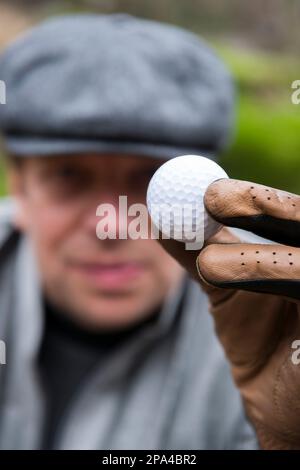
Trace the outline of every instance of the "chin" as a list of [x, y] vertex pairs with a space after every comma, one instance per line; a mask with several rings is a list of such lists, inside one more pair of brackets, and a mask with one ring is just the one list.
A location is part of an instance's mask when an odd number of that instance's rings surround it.
[[70, 306], [69, 310], [73, 312], [72, 314], [79, 324], [87, 328], [96, 329], [111, 329], [126, 328], [144, 319], [154, 311], [155, 307], [149, 309], [149, 304], [146, 306], [144, 299], [125, 299], [115, 297], [110, 299], [95, 299], [87, 301], [80, 300], [76, 301], [76, 305]]

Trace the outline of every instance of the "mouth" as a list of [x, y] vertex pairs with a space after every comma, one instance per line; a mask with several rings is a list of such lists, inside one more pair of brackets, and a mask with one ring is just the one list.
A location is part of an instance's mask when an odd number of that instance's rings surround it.
[[138, 262], [125, 262], [103, 263], [95, 263], [75, 262], [68, 264], [69, 268], [75, 271], [87, 280], [97, 286], [111, 290], [116, 290], [127, 286], [142, 275], [145, 270], [145, 265]]

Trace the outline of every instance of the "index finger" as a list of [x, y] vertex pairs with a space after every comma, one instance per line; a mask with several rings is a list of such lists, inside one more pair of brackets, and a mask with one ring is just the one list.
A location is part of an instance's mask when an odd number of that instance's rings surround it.
[[251, 182], [231, 179], [220, 179], [210, 184], [205, 194], [204, 201], [207, 210], [215, 220], [227, 226], [236, 227], [253, 232], [260, 236], [285, 244], [292, 246], [300, 246], [300, 196], [284, 191]]

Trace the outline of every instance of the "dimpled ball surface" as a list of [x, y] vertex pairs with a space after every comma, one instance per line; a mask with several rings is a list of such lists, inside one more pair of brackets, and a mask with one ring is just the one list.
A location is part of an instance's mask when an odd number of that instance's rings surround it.
[[149, 184], [147, 194], [147, 205], [152, 220], [154, 224], [163, 234], [167, 236], [183, 242], [190, 242], [195, 240], [202, 245], [204, 241], [214, 234], [221, 228], [221, 224], [218, 223], [211, 218], [205, 209], [203, 200], [205, 192], [210, 183], [221, 178], [229, 178], [224, 170], [215, 162], [205, 157], [194, 155], [186, 155], [171, 159], [162, 165], [154, 174]]

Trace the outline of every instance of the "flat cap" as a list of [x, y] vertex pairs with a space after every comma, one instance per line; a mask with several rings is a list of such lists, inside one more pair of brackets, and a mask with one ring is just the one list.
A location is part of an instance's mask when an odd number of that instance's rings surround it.
[[0, 130], [3, 135], [8, 151], [21, 156], [82, 152], [87, 151], [129, 153], [169, 158], [185, 153], [201, 153], [213, 156], [226, 144], [233, 122], [233, 87], [230, 73], [208, 45], [193, 34], [174, 26], [138, 18], [125, 14], [100, 15], [96, 14], [77, 14], [59, 16], [46, 20], [15, 40], [0, 57], [0, 79], [6, 83], [6, 105], [0, 105]]

